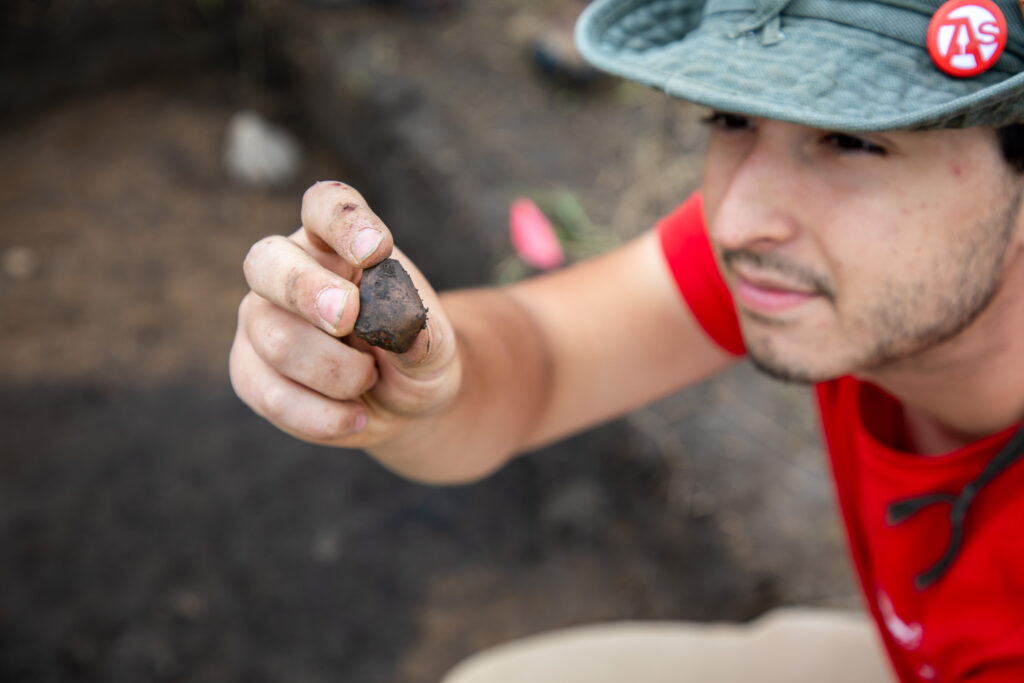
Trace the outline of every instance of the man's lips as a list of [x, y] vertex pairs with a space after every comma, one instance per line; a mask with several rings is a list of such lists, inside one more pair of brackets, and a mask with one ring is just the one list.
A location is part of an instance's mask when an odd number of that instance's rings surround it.
[[770, 279], [751, 276], [747, 277], [737, 274], [734, 293], [737, 303], [740, 307], [755, 313], [777, 313], [793, 309], [800, 305], [818, 297], [820, 293], [797, 288], [792, 285], [776, 282]]

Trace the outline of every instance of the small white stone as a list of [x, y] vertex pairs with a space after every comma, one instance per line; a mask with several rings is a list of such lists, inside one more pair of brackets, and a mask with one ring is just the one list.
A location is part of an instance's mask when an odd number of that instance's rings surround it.
[[233, 181], [244, 185], [261, 188], [271, 188], [287, 186], [295, 182], [301, 169], [303, 153], [300, 145], [296, 138], [287, 131], [266, 121], [258, 114], [250, 110], [244, 110], [235, 114], [228, 123], [225, 135], [223, 157], [225, 172]]
[[0, 258], [0, 266], [5, 276], [13, 280], [25, 280], [34, 276], [39, 271], [40, 259], [34, 250], [28, 247], [16, 246], [7, 249]]

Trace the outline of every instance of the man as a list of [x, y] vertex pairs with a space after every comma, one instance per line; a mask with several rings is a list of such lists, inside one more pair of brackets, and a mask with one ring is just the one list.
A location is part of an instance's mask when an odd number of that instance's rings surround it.
[[[702, 189], [648, 235], [591, 262], [507, 288], [436, 294], [410, 265], [430, 312], [429, 324], [409, 353], [389, 354], [348, 338], [358, 311], [359, 270], [393, 253], [391, 234], [351, 187], [321, 182], [306, 191], [300, 231], [256, 243], [244, 263], [252, 291], [242, 303], [231, 365], [236, 392], [260, 414], [300, 439], [365, 449], [397, 472], [428, 482], [462, 482], [485, 476], [518, 452], [592, 425], [707, 377], [745, 355], [772, 376], [815, 384], [840, 502], [865, 598], [899, 681], [1024, 682], [1024, 547], [1018, 532], [1024, 508], [1024, 262], [1024, 11], [1019, 0], [597, 0], [582, 17], [577, 33], [582, 52], [596, 65], [712, 108]], [[598, 679], [575, 666], [587, 659], [612, 672], [617, 658], [644, 652], [627, 670], [658, 669], [669, 680], [725, 680], [744, 663], [743, 647], [762, 644], [746, 680], [855, 680], [883, 680], [871, 643], [833, 623], [817, 629], [812, 622], [717, 640], [687, 634], [653, 638], [569, 636], [566, 649], [540, 645], [476, 668], [457, 680], [543, 680]], [[816, 670], [810, 664], [837, 643], [835, 659]], [[563, 663], [579, 677], [553, 675]]]

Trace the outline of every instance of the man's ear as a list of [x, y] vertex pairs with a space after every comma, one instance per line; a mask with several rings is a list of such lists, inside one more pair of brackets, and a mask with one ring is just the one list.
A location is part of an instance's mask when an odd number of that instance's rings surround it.
[[995, 136], [999, 151], [1008, 168], [1014, 199], [1016, 226], [1014, 233], [1016, 246], [1024, 245], [1024, 121], [1013, 124], [1005, 125], [995, 128]]
[[1014, 195], [1014, 215], [1013, 219], [1015, 223], [1012, 241], [1010, 247], [1011, 249], [1024, 251], [1024, 173], [1017, 173], [1014, 179], [1015, 186]]

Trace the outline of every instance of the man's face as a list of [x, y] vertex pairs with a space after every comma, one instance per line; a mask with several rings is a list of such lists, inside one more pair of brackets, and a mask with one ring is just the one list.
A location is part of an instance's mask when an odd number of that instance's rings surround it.
[[750, 358], [770, 374], [796, 381], [819, 381], [854, 372], [876, 372], [938, 347], [968, 328], [987, 307], [999, 289], [1010, 245], [1018, 240], [1022, 182], [1002, 160], [991, 129], [844, 134], [756, 118], [717, 113], [710, 118], [712, 128], [703, 183], [706, 218], [719, 263], [736, 303]]

